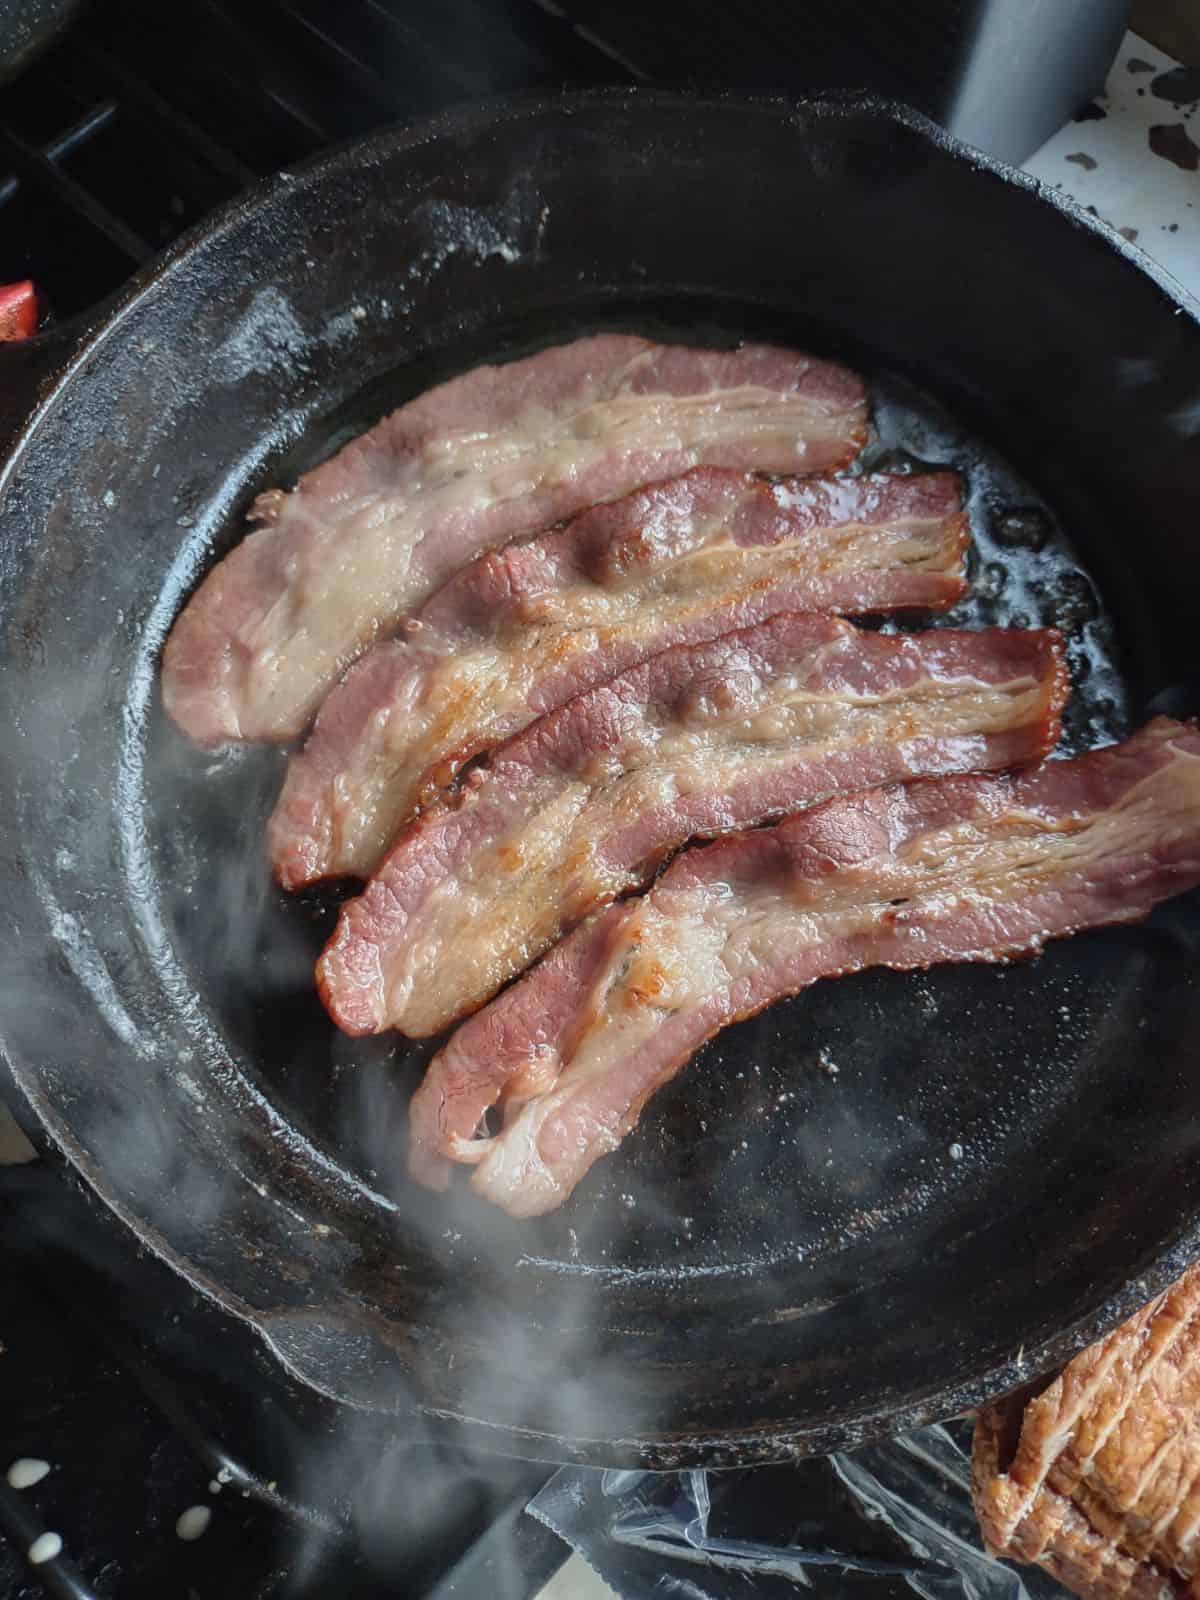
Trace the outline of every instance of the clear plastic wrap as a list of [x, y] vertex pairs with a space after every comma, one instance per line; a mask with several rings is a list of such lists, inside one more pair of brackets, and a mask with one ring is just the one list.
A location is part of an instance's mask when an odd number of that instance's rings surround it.
[[1067, 1592], [1042, 1572], [996, 1561], [983, 1551], [969, 1496], [969, 1425], [927, 1427], [856, 1452], [743, 1472], [662, 1474], [565, 1468], [553, 1477], [528, 1508], [581, 1554], [624, 1600], [670, 1597], [680, 1600], [784, 1600], [802, 1590], [813, 1596], [892, 1600], [917, 1594], [927, 1600], [1060, 1600]]

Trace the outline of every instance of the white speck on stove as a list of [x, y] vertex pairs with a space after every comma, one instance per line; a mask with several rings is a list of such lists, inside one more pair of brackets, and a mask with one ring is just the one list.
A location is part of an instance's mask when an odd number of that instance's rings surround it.
[[47, 1531], [38, 1537], [28, 1548], [27, 1559], [31, 1565], [38, 1566], [54, 1559], [61, 1553], [63, 1546], [62, 1538], [57, 1532]]
[[195, 1505], [186, 1509], [178, 1518], [175, 1527], [176, 1535], [185, 1542], [191, 1542], [200, 1538], [208, 1528], [212, 1515], [211, 1507], [203, 1505]]
[[50, 1463], [39, 1458], [22, 1457], [13, 1461], [6, 1473], [8, 1485], [15, 1490], [22, 1490], [32, 1487], [45, 1478], [51, 1471]]

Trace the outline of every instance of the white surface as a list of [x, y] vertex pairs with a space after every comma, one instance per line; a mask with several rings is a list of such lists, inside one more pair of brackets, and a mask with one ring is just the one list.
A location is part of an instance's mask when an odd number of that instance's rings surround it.
[[1200, 145], [1200, 104], [1178, 106], [1154, 92], [1155, 77], [1179, 65], [1136, 34], [1128, 33], [1108, 78], [1106, 92], [1097, 102], [1106, 112], [1105, 119], [1069, 122], [1026, 163], [1026, 170], [1053, 187], [1061, 188], [1130, 239], [1200, 299], [1200, 171], [1187, 171], [1150, 149], [1150, 129], [1184, 127], [1191, 140]]
[[620, 1600], [616, 1594], [577, 1553], [571, 1556], [539, 1594], [536, 1600]]

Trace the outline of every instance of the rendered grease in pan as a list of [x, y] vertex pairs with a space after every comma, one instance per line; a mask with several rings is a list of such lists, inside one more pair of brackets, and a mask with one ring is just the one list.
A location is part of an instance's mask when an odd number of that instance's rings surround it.
[[1131, 710], [1118, 665], [1113, 623], [1103, 608], [1096, 585], [1084, 569], [1051, 507], [994, 451], [968, 435], [941, 407], [899, 378], [882, 376], [872, 385], [876, 437], [861, 459], [862, 471], [876, 465], [910, 471], [933, 465], [954, 467], [966, 478], [972, 537], [969, 559], [970, 595], [943, 616], [905, 618], [884, 622], [884, 631], [911, 630], [929, 626], [1055, 626], [1065, 635], [1072, 682], [1060, 751], [1068, 756], [1120, 738], [1132, 728]]

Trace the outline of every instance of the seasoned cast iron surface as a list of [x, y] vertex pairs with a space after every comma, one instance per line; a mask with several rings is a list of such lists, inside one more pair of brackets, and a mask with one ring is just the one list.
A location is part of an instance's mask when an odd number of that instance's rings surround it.
[[873, 378], [878, 431], [867, 461], [905, 471], [947, 462], [968, 474], [975, 539], [973, 598], [941, 622], [1059, 623], [1069, 635], [1076, 688], [1067, 748], [1116, 737], [1192, 670], [1200, 572], [1183, 560], [1200, 514], [1200, 339], [1190, 315], [1086, 226], [877, 107], [816, 106], [799, 113], [640, 95], [449, 123], [440, 143], [386, 138], [261, 196], [176, 261], [80, 365], [15, 455], [0, 506], [9, 762], [4, 915], [6, 1050], [19, 1087], [100, 1190], [201, 1284], [257, 1323], [302, 1377], [354, 1403], [465, 1418], [507, 1450], [655, 1464], [740, 1462], [822, 1447], [957, 1409], [1064, 1356], [1178, 1270], [1195, 1248], [1198, 896], [1165, 908], [1143, 928], [1082, 936], [1021, 967], [865, 975], [819, 988], [719, 1037], [649, 1107], [638, 1130], [557, 1215], [517, 1225], [457, 1193], [445, 1201], [403, 1179], [404, 1103], [431, 1048], [339, 1039], [313, 995], [310, 967], [334, 913], [329, 893], [289, 900], [269, 883], [262, 830], [283, 769], [280, 751], [197, 754], [162, 719], [155, 676], [163, 634], [201, 569], [241, 533], [241, 511], [258, 488], [289, 479], [404, 398], [452, 372], [604, 326], [707, 342], [764, 336], [852, 360]]

